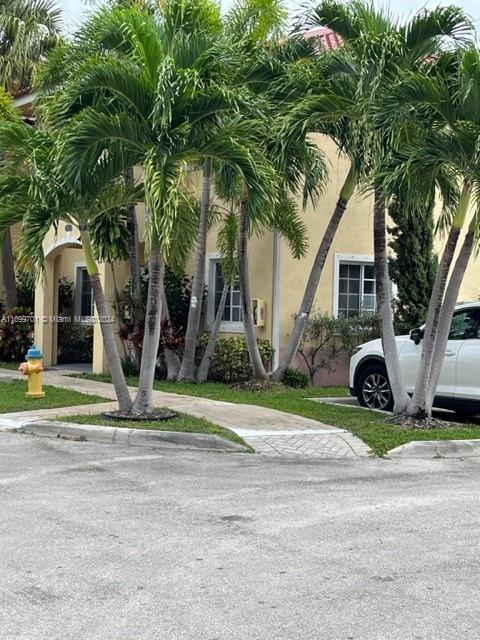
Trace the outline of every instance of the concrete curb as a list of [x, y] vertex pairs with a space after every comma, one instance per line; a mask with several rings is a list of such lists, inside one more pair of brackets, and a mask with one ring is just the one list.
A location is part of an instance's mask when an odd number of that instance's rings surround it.
[[480, 439], [473, 440], [413, 441], [395, 448], [388, 452], [387, 457], [394, 458], [457, 458], [480, 457]]
[[77, 424], [58, 421], [43, 421], [39, 420], [22, 424], [17, 427], [12, 427], [9, 431], [34, 435], [44, 437], [58, 438], [85, 442], [90, 441], [112, 444], [161, 448], [170, 448], [224, 452], [249, 452], [244, 446], [217, 435], [137, 429], [132, 429], [94, 425]]

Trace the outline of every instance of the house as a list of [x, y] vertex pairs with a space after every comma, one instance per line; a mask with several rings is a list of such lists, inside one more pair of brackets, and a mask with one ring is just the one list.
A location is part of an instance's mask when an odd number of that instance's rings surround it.
[[[308, 255], [301, 260], [293, 259], [285, 243], [278, 234], [270, 233], [252, 239], [249, 246], [249, 255], [252, 295], [255, 299], [258, 337], [270, 340], [275, 350], [274, 366], [287, 343], [317, 248], [336, 203], [339, 191], [348, 171], [347, 159], [339, 156], [336, 147], [328, 138], [318, 135], [313, 138], [325, 153], [330, 163], [330, 178], [328, 187], [315, 208], [310, 203], [303, 215], [310, 240]], [[315, 309], [333, 315], [351, 316], [363, 309], [375, 310], [375, 280], [373, 266], [373, 203], [371, 198], [357, 193], [352, 199], [335, 238], [325, 265], [316, 296]], [[45, 240], [46, 269], [45, 280], [37, 285], [35, 299], [35, 342], [43, 350], [46, 366], [57, 363], [58, 340], [59, 280], [62, 276], [74, 284], [74, 313], [79, 323], [88, 322], [95, 313], [92, 293], [77, 230], [70, 225], [62, 224], [57, 230], [51, 229]], [[204, 320], [206, 331], [213, 322], [220, 291], [223, 286], [216, 243], [216, 230], [212, 229], [208, 239], [205, 281], [208, 291]], [[243, 331], [239, 290], [235, 284], [231, 289], [220, 331], [225, 335], [241, 335]], [[107, 298], [114, 300], [115, 290], [121, 289], [130, 277], [127, 264], [119, 263], [112, 266], [101, 264], [101, 277]], [[460, 296], [463, 301], [480, 299], [479, 258], [471, 262], [465, 278]], [[93, 324], [93, 372], [108, 371], [108, 364], [103, 347], [100, 324]], [[325, 46], [332, 48], [339, 45], [338, 37], [327, 29], [317, 29], [314, 35], [322, 40]], [[339, 370], [335, 375], [324, 372], [318, 382], [325, 383], [344, 382], [344, 371]], [[140, 205], [137, 209], [140, 238], [144, 232], [144, 208]], [[200, 193], [200, 174], [191, 177]], [[186, 271], [194, 271], [190, 263]]]

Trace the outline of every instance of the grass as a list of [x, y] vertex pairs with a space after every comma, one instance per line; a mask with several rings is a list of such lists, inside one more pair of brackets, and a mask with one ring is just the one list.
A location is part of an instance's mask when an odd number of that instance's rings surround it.
[[133, 429], [148, 429], [162, 431], [168, 431], [217, 435], [244, 446], [249, 450], [254, 451], [245, 442], [241, 437], [228, 429], [212, 423], [204, 419], [182, 413], [179, 413], [177, 417], [164, 421], [143, 421], [113, 420], [104, 417], [99, 414], [83, 415], [76, 415], [64, 417], [59, 417], [58, 420], [80, 424], [101, 425], [111, 427], [123, 427]]
[[90, 404], [102, 402], [107, 402], [109, 400], [95, 395], [88, 395], [72, 390], [46, 385], [44, 389], [46, 395], [42, 398], [31, 398], [26, 396], [27, 386], [27, 380], [15, 380], [11, 382], [0, 383], [0, 414], [3, 413], [70, 406]]
[[[344, 387], [311, 387], [307, 389], [267, 390], [259, 392], [237, 389], [225, 384], [212, 383], [196, 384], [155, 381], [155, 388], [161, 391], [225, 401], [236, 403], [253, 404], [307, 417], [329, 425], [345, 428], [360, 438], [378, 455], [383, 456], [391, 449], [414, 440], [432, 440], [473, 439], [480, 438], [480, 424], [453, 424], [447, 428], [426, 430], [406, 430], [385, 421], [383, 415], [376, 412], [353, 407], [336, 406], [328, 403], [314, 402], [305, 398], [312, 397], [339, 397], [348, 395], [348, 390]], [[83, 377], [110, 382], [109, 376], [103, 375], [84, 374]], [[138, 378], [129, 378], [128, 383], [134, 387], [138, 382]]]
[[5, 361], [0, 361], [0, 369], [4, 369], [13, 370], [17, 371], [19, 366], [20, 362]]

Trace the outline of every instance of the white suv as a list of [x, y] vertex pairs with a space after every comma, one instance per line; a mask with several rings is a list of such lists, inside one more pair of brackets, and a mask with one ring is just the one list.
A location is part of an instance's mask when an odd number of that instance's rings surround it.
[[[435, 397], [434, 406], [450, 409], [465, 415], [480, 414], [480, 302], [458, 304], [454, 314], [442, 369]], [[350, 363], [350, 391], [359, 401], [362, 406], [387, 410], [392, 410], [393, 400], [386, 370], [381, 339], [365, 343], [356, 349]], [[423, 327], [412, 330], [409, 335], [396, 337], [403, 380], [409, 393], [413, 392], [418, 372], [422, 347]]]

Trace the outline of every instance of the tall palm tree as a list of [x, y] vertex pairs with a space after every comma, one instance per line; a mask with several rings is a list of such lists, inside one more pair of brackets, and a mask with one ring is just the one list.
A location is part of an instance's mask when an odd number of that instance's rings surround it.
[[[218, 34], [219, 51], [230, 61], [224, 68], [224, 81], [226, 86], [247, 88], [251, 82], [251, 66], [255, 68], [254, 76], [259, 75], [255, 64], [266, 51], [263, 45], [273, 36], [279, 36], [284, 33], [287, 13], [281, 0], [241, 0], [228, 13]], [[191, 300], [185, 340], [185, 347], [178, 379], [191, 381], [195, 380], [195, 353], [200, 323], [202, 294], [204, 283], [205, 262], [209, 212], [214, 169], [211, 159], [205, 159], [203, 166], [203, 175], [200, 214]], [[266, 376], [256, 342], [255, 329], [250, 321], [251, 311], [250, 294], [243, 293], [242, 300], [246, 306], [244, 315], [247, 343], [254, 362], [253, 369], [256, 375]], [[241, 288], [249, 287], [249, 282], [245, 283], [245, 267], [239, 274]], [[245, 73], [246, 68], [245, 59], [250, 63], [250, 73]], [[248, 116], [248, 108], [242, 110], [243, 119]], [[229, 112], [224, 112], [222, 116], [224, 120], [228, 120]], [[250, 92], [251, 97], [255, 99], [255, 92]], [[254, 113], [249, 115], [254, 118], [258, 115]], [[246, 251], [239, 254], [246, 257]], [[270, 81], [273, 76], [270, 72]]]
[[[110, 213], [138, 200], [141, 195], [138, 189], [127, 190], [122, 182], [114, 182], [95, 192], [81, 192], [65, 180], [57, 162], [60, 139], [21, 122], [0, 126], [0, 150], [8, 155], [3, 163], [0, 178], [0, 230], [13, 223], [21, 223], [21, 231], [18, 238], [18, 257], [20, 265], [41, 275], [44, 264], [43, 240], [53, 225], [57, 226], [60, 221], [75, 225], [79, 230], [86, 264], [98, 313], [102, 317], [113, 317], [112, 311], [104, 295], [95, 254], [101, 247], [92, 245], [92, 227], [99, 224], [99, 218], [107, 214], [109, 227], [113, 224]], [[130, 411], [132, 403], [123, 373], [112, 323], [102, 322], [101, 331], [120, 410], [126, 413]]]
[[[480, 130], [480, 97], [471, 89], [480, 83], [480, 51], [470, 46], [453, 54], [445, 54], [439, 58], [432, 73], [427, 76], [416, 73], [407, 74], [392, 92], [387, 110], [405, 110], [404, 116], [411, 121], [428, 119], [429, 125], [424, 131], [424, 135], [409, 142], [399, 155], [396, 173], [403, 176], [404, 187], [408, 189], [409, 184], [420, 176], [427, 183], [448, 170], [462, 189], [455, 208], [451, 208], [440, 218], [439, 225], [446, 238], [429, 305], [424, 334], [420, 367], [413, 396], [407, 410], [408, 414], [418, 417], [430, 416], [446, 347], [452, 317], [459, 293], [462, 279], [478, 238], [479, 224], [479, 173], [480, 165], [476, 146]], [[462, 232], [465, 232], [462, 247], [458, 248]]]
[[253, 322], [248, 261], [248, 240], [254, 227], [275, 228], [288, 238], [295, 232], [295, 226], [299, 231], [303, 228], [296, 214], [288, 221], [293, 227], [286, 229], [286, 211], [293, 215], [296, 210], [287, 193], [301, 194], [304, 208], [309, 199], [315, 202], [325, 183], [327, 172], [323, 154], [302, 135], [299, 139], [291, 137], [286, 144], [281, 125], [284, 113], [296, 98], [293, 94], [289, 78], [305, 65], [314, 48], [311, 43], [297, 39], [286, 39], [284, 35], [285, 23], [285, 11], [282, 2], [246, 2], [239, 4], [229, 15], [226, 27], [227, 33], [236, 44], [234, 51], [236, 62], [235, 80], [249, 87], [259, 107], [263, 122], [263, 138], [259, 139], [276, 175], [271, 177], [277, 184], [283, 205], [274, 209], [263, 219], [255, 220], [249, 212], [248, 192], [244, 192], [239, 199], [238, 244], [238, 272], [242, 303], [244, 330], [254, 378], [258, 380], [266, 380], [267, 374], [261, 358]]
[[[11, 95], [30, 87], [34, 71], [37, 65], [60, 41], [61, 13], [55, 3], [48, 0], [0, 0], [0, 86]], [[7, 227], [2, 234], [2, 246], [1, 255], [6, 307], [10, 308], [16, 305], [17, 301], [16, 279], [11, 234]]]
[[100, 12], [86, 28], [97, 32], [108, 48], [82, 65], [69, 81], [59, 96], [53, 96], [47, 108], [49, 123], [68, 123], [61, 155], [64, 170], [76, 185], [85, 188], [110, 180], [131, 166], [143, 165], [148, 220], [146, 224], [150, 279], [139, 387], [132, 411], [139, 414], [152, 412], [153, 406], [153, 381], [160, 333], [163, 267], [164, 258], [176, 249], [171, 237], [181, 208], [189, 199], [185, 186], [189, 169], [208, 158], [220, 160], [240, 168], [257, 204], [271, 201], [276, 196], [253, 160], [246, 142], [255, 137], [240, 121], [232, 121], [228, 128], [212, 126], [212, 113], [235, 106], [235, 98], [221, 85], [214, 82], [221, 59], [217, 58], [216, 39], [210, 33], [210, 15], [204, 20], [204, 6], [187, 0], [172, 0], [162, 4], [161, 12], [148, 13], [136, 7], [107, 9]]
[[[375, 172], [383, 169], [390, 155], [406, 134], [404, 128], [399, 127], [395, 129], [379, 127], [374, 115], [385, 92], [397, 82], [403, 70], [413, 70], [425, 73], [433, 57], [437, 56], [447, 45], [448, 38], [455, 43], [471, 35], [471, 25], [461, 10], [455, 7], [439, 7], [430, 11], [426, 10], [419, 12], [407, 24], [400, 24], [385, 10], [375, 8], [371, 3], [359, 0], [342, 3], [335, 0], [325, 0], [312, 12], [311, 23], [327, 26], [341, 36], [345, 43], [338, 55], [344, 56], [344, 72], [356, 79], [356, 105], [360, 113], [355, 125], [370, 148], [370, 164], [364, 184], [373, 189]], [[384, 197], [379, 189], [374, 189], [374, 235], [377, 306], [381, 320], [383, 345], [387, 370], [395, 402], [394, 412], [401, 413], [407, 409], [409, 399], [403, 386], [393, 324], [391, 289], [388, 268], [386, 232], [386, 205]]]

